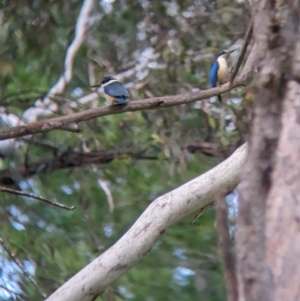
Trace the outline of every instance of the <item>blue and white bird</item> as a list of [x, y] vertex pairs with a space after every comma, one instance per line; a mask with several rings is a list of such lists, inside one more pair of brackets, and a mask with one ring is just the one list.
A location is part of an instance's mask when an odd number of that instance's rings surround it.
[[[230, 55], [234, 50], [223, 50], [218, 56], [216, 60], [213, 63], [210, 70], [210, 83], [212, 87], [217, 87], [217, 85], [219, 85], [223, 84], [225, 80], [229, 70], [228, 67], [228, 61], [227, 61], [230, 56]], [[220, 103], [222, 103], [222, 99], [221, 95], [218, 95], [218, 99]]]
[[128, 91], [121, 82], [111, 76], [105, 76], [100, 84], [91, 87], [97, 87], [97, 88], [102, 86], [103, 88], [104, 97], [113, 105], [123, 105], [127, 104], [127, 98], [130, 96]]

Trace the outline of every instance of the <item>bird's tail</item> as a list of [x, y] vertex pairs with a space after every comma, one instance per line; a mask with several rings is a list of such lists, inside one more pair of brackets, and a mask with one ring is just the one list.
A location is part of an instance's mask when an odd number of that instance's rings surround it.
[[119, 105], [123, 105], [127, 104], [127, 101], [125, 97], [117, 97], [116, 100], [117, 98], [117, 103], [115, 104]]
[[221, 105], [223, 103], [222, 98], [222, 96], [220, 95], [218, 95], [218, 100]]

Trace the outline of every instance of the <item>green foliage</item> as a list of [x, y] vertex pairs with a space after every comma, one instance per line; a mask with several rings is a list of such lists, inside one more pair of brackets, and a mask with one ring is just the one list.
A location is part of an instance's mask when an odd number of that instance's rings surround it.
[[[189, 153], [187, 145], [199, 142], [207, 142], [220, 146], [236, 145], [242, 139], [239, 130], [229, 131], [221, 117], [234, 112], [227, 106], [205, 114], [195, 103], [172, 108], [107, 116], [83, 123], [80, 135], [59, 130], [35, 136], [41, 140], [55, 144], [56, 148], [29, 140], [4, 157], [1, 162], [1, 170], [17, 168], [16, 178], [22, 189], [77, 208], [73, 211], [65, 211], [28, 198], [1, 193], [1, 236], [20, 263], [31, 273], [41, 291], [49, 294], [118, 240], [154, 199], [206, 171], [218, 163], [219, 158]], [[97, 81], [109, 72], [116, 74], [137, 67], [152, 48], [150, 63], [126, 80], [133, 88], [129, 89], [133, 99], [176, 94], [207, 87], [208, 70], [216, 52], [241, 38], [248, 23], [244, 16], [248, 13], [247, 3], [242, 1], [197, 1], [123, 0], [119, 1], [98, 1], [92, 16], [99, 19], [88, 32], [86, 41], [77, 54], [72, 79], [64, 93], [53, 100], [59, 104], [59, 112], [53, 112], [53, 116], [67, 114], [89, 108], [90, 104], [80, 104], [74, 109], [69, 104], [78, 103], [79, 96], [73, 91], [77, 88], [85, 94], [91, 93], [88, 63], [92, 65]], [[7, 112], [20, 116], [51, 88], [63, 71], [65, 52], [73, 38], [76, 21], [83, 1], [34, 1], [2, 1], [3, 7], [0, 12], [0, 41], [3, 46], [0, 55], [0, 103]], [[169, 228], [145, 258], [135, 267], [110, 286], [98, 300], [197, 300], [218, 301], [225, 300], [214, 222], [214, 211], [210, 208], [195, 224], [191, 225], [192, 215]], [[57, 170], [50, 163], [46, 173], [42, 173], [42, 162], [32, 177], [20, 176], [20, 168], [26, 169], [31, 163], [53, 159], [71, 150], [79, 152], [110, 150], [139, 154], [138, 158], [124, 155], [106, 164], [89, 164]], [[5, 266], [0, 277], [0, 283], [17, 293], [1, 292], [0, 298], [7, 300], [41, 300], [36, 288], [13, 263], [8, 254], [1, 250], [0, 259]], [[97, 180], [106, 181], [113, 197], [114, 210], [110, 213], [107, 196]], [[101, 97], [98, 105], [106, 105]], [[142, 155], [153, 159], [140, 159]]]

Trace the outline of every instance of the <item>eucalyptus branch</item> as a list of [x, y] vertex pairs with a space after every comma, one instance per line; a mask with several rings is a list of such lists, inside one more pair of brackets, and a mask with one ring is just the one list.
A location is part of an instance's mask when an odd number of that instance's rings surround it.
[[90, 27], [89, 18], [94, 7], [96, 3], [95, 0], [84, 0], [81, 10], [77, 19], [75, 30], [75, 36], [72, 42], [68, 48], [66, 52], [65, 60], [64, 65], [64, 71], [63, 73], [55, 85], [49, 90], [48, 95], [53, 95], [62, 93], [65, 89], [67, 83], [72, 79], [73, 73], [73, 66], [75, 57], [79, 49], [85, 40], [87, 31]]
[[240, 172], [246, 156], [246, 145], [243, 145], [232, 154], [229, 158], [218, 165], [214, 168], [185, 184], [162, 196], [153, 201], [134, 224], [114, 245], [75, 275], [50, 296], [46, 301], [90, 301], [94, 300], [114, 281], [135, 265], [147, 254], [169, 226], [193, 212], [198, 211], [212, 202], [221, 191], [225, 192], [230, 191], [236, 187], [240, 180]]

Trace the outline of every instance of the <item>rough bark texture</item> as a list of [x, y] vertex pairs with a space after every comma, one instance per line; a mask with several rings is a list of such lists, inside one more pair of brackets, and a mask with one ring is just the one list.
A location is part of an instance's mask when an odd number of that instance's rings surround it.
[[300, 102], [300, 86], [299, 82], [300, 66], [300, 43], [298, 43], [298, 48], [297, 52], [298, 56], [295, 60], [294, 70], [297, 70], [295, 80], [290, 82], [288, 88], [288, 93], [285, 100], [285, 109], [282, 121], [283, 125], [277, 152], [276, 164], [273, 176], [273, 184], [267, 202], [266, 228], [267, 244], [266, 248], [268, 263], [272, 270], [274, 286], [274, 301], [285, 300], [293, 301], [300, 300], [300, 282], [299, 278], [300, 272], [300, 200]]
[[[300, 251], [300, 243], [298, 252], [289, 242], [291, 238], [286, 235], [289, 231], [288, 217], [285, 224], [282, 224], [281, 207], [287, 205], [287, 198], [289, 198], [289, 210], [293, 210], [297, 199], [291, 197], [291, 186], [300, 180], [300, 173], [297, 179], [299, 167], [295, 164], [299, 155], [300, 140], [294, 136], [293, 141], [295, 145], [290, 148], [291, 139], [286, 128], [288, 121], [291, 130], [297, 132], [295, 125], [297, 118], [292, 119], [291, 113], [286, 112], [282, 120], [283, 107], [290, 110], [295, 110], [295, 106], [291, 109], [290, 98], [296, 103], [299, 99], [297, 88], [292, 89], [299, 84], [292, 81], [293, 60], [297, 38], [299, 9], [299, 1], [286, 0], [282, 1], [269, 0], [263, 1], [257, 0], [253, 2], [254, 30], [254, 36], [259, 58], [258, 74], [256, 83], [257, 91], [253, 117], [252, 131], [249, 146], [248, 154], [242, 178], [237, 240], [239, 283], [239, 300], [265, 300], [283, 300], [283, 296], [288, 300], [297, 300], [288, 298], [292, 295], [284, 294], [278, 295], [278, 283], [281, 277], [285, 278], [286, 285], [290, 280], [291, 270], [285, 276], [272, 264], [285, 265], [297, 266], [296, 262], [289, 261], [288, 256], [280, 261], [276, 254], [270, 255], [274, 251], [283, 248], [283, 252], [292, 252], [295, 259]], [[281, 171], [277, 165], [274, 177], [273, 172], [279, 155], [286, 152], [285, 163], [281, 162]], [[283, 236], [274, 236], [280, 228]], [[287, 184], [293, 173], [293, 184]], [[300, 267], [293, 271], [299, 276]], [[281, 181], [281, 188], [277, 187], [277, 181]], [[276, 193], [277, 205], [273, 202]], [[282, 141], [278, 149], [279, 136]], [[282, 284], [290, 292], [290, 288]], [[299, 281], [293, 284], [299, 286]], [[290, 250], [286, 250], [288, 243]], [[294, 194], [297, 198], [297, 190]]]

